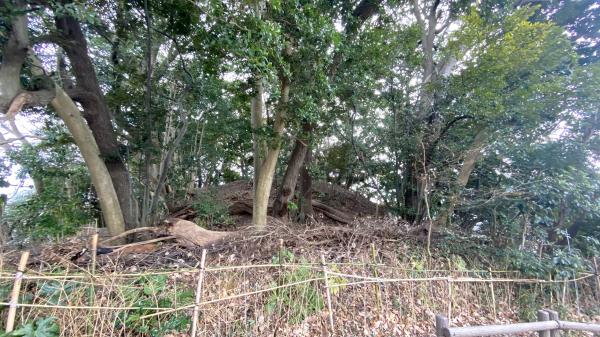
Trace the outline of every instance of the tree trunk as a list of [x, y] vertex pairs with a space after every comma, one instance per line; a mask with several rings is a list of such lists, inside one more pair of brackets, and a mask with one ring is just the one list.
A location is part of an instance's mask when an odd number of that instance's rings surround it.
[[284, 128], [284, 121], [287, 104], [289, 100], [289, 80], [281, 75], [280, 82], [281, 97], [275, 113], [275, 120], [273, 125], [275, 136], [272, 147], [268, 151], [266, 157], [261, 163], [257, 178], [255, 181], [253, 210], [253, 224], [259, 228], [265, 228], [267, 221], [267, 217], [269, 197], [281, 144], [281, 138]]
[[[97, 143], [82, 117], [80, 111], [69, 96], [49, 78], [45, 78], [52, 84], [44, 93], [24, 91], [20, 86], [20, 74], [25, 58], [31, 51], [28, 34], [27, 16], [23, 14], [12, 19], [12, 25], [8, 40], [4, 46], [4, 61], [0, 69], [0, 103], [7, 99], [9, 118], [11, 113], [18, 113], [26, 103], [44, 107], [47, 103], [46, 98], [51, 97], [50, 103], [65, 123], [80, 150], [88, 169], [99, 198], [101, 210], [110, 233], [115, 235], [121, 233], [124, 229], [124, 220], [114, 187], [106, 166], [100, 155]], [[42, 77], [46, 75], [41, 63], [34, 55], [30, 54], [34, 65], [31, 69], [34, 76]], [[15, 5], [20, 9], [25, 9], [24, 2], [16, 2]], [[17, 90], [9, 91], [4, 91], [5, 88], [14, 88], [18, 86]], [[0, 6], [6, 6], [5, 1], [0, 1]], [[7, 97], [12, 93], [16, 97]], [[46, 95], [51, 91], [51, 96]]]
[[408, 160], [405, 162], [406, 172], [404, 179], [404, 197], [403, 195], [404, 203], [404, 208], [402, 213], [402, 217], [407, 220], [411, 222], [415, 221], [417, 217], [419, 201], [418, 186], [418, 178], [417, 180], [418, 172], [416, 166], [416, 161], [412, 160]]
[[67, 94], [61, 88], [57, 87], [56, 92], [56, 97], [50, 104], [65, 123], [80, 150], [88, 169], [99, 200], [103, 216], [110, 235], [117, 235], [121, 233], [125, 230], [125, 225], [116, 191], [113, 185], [111, 177], [94, 138], [81, 115], [77, 107]]
[[256, 190], [256, 186], [259, 179], [261, 164], [265, 157], [267, 151], [265, 142], [261, 137], [259, 131], [264, 125], [264, 119], [263, 115], [264, 111], [264, 89], [261, 78], [258, 78], [255, 87], [256, 92], [251, 102], [251, 125], [253, 132], [253, 152], [254, 180], [253, 190]]
[[133, 195], [129, 173], [120, 153], [120, 147], [113, 129], [111, 113], [107, 105], [97, 79], [94, 67], [88, 54], [87, 43], [79, 22], [71, 16], [54, 16], [57, 29], [61, 35], [61, 45], [69, 58], [76, 81], [76, 89], [84, 93], [79, 100], [84, 110], [84, 116], [87, 121], [98, 146], [101, 156], [104, 160], [118, 197], [127, 230], [138, 226], [138, 210]]
[[304, 163], [301, 169], [300, 176], [300, 203], [299, 222], [307, 224], [311, 222], [313, 218], [312, 193], [313, 192], [312, 185], [312, 178], [308, 169], [312, 159], [312, 151], [308, 148]]
[[303, 166], [308, 147], [306, 142], [300, 139], [296, 139], [295, 145], [290, 157], [286, 171], [283, 178], [282, 184], [278, 192], [273, 205], [273, 217], [285, 217], [288, 213], [288, 203], [293, 197], [295, 189], [297, 184], [300, 171]]
[[487, 132], [482, 128], [476, 135], [469, 150], [465, 154], [464, 160], [455, 183], [455, 191], [450, 194], [446, 210], [442, 211], [435, 224], [443, 226], [446, 225], [450, 222], [450, 217], [453, 215], [455, 206], [458, 202], [460, 195], [467, 184], [470, 176], [474, 169], [477, 162], [482, 155], [482, 151], [487, 139]]
[[[292, 197], [300, 174], [305, 174], [301, 172], [302, 165], [306, 166], [306, 163], [298, 163], [293, 155], [298, 150], [298, 156], [302, 156], [304, 161], [306, 161], [306, 153], [310, 151], [310, 145], [300, 139], [296, 139], [295, 146], [283, 179], [282, 186], [275, 200], [273, 211], [275, 216], [285, 216], [287, 213], [287, 204]], [[361, 0], [352, 12], [352, 20], [349, 20], [345, 28], [346, 37], [349, 42], [355, 37], [361, 26], [379, 10], [381, 5], [382, 0]], [[332, 61], [327, 74], [329, 81], [332, 81], [336, 76], [338, 70], [343, 61], [343, 55], [339, 50], [333, 56]], [[306, 134], [305, 139], [310, 139], [314, 128], [311, 124], [305, 121], [302, 126]], [[304, 196], [308, 198], [307, 207], [312, 217], [311, 193]], [[311, 181], [310, 175], [306, 172], [305, 178]], [[301, 153], [304, 146], [304, 154]]]

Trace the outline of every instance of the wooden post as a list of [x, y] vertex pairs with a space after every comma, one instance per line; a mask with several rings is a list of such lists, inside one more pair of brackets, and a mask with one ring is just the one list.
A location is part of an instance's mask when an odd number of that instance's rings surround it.
[[17, 271], [15, 274], [15, 279], [12, 290], [7, 319], [6, 329], [6, 333], [12, 332], [14, 330], [14, 326], [15, 320], [22, 280], [29, 256], [29, 251], [24, 251], [21, 255]]
[[576, 311], [578, 316], [581, 315], [580, 301], [579, 296], [578, 284], [577, 279], [577, 275], [575, 271], [573, 271], [573, 281], [575, 293], [576, 305]]
[[[537, 315], [538, 322], [539, 321], [541, 322], [545, 321], [549, 321], [549, 313], [543, 310], [538, 310]], [[539, 331], [539, 337], [550, 337], [550, 331]]]
[[[90, 287], [88, 291], [88, 305], [93, 308], [95, 300], [95, 286], [94, 288], [97, 254], [97, 249], [98, 239], [99, 235], [97, 233], [92, 236], [90, 243], [89, 249], [92, 257], [91, 261], [90, 270]], [[88, 330], [88, 334], [93, 335], [94, 326], [93, 323], [93, 311], [94, 310], [90, 309], [89, 315]]]
[[450, 319], [452, 318], [452, 278], [448, 276], [447, 281], [448, 299], [447, 314], [447, 318]]
[[[546, 311], [549, 315], [549, 319], [555, 321], [559, 322], [559, 315], [557, 311], [551, 310], [546, 310]], [[560, 337], [560, 329], [555, 329], [550, 331], [550, 337]]]
[[497, 317], [496, 301], [495, 296], [495, 292], [493, 278], [493, 274], [491, 269], [489, 269], [490, 280], [491, 278], [492, 280], [489, 285], [490, 286], [492, 301], [493, 311], [494, 319], [498, 318]]
[[205, 271], [205, 262], [207, 253], [207, 249], [203, 249], [201, 259], [197, 285], [195, 303], [192, 320], [192, 326], [191, 337], [196, 337], [197, 331], [198, 320], [199, 312], [199, 308], [201, 297], [203, 280]]
[[439, 337], [443, 337], [444, 335], [444, 329], [449, 327], [449, 322], [448, 318], [442, 315], [438, 314], [435, 316], [436, 324], [436, 336]]
[[328, 276], [328, 271], [324, 256], [322, 253], [321, 257], [321, 261], [324, 277], [325, 288], [327, 303], [329, 314], [329, 320], [331, 331], [330, 335], [333, 336], [334, 334], [334, 323], [332, 305], [331, 300], [331, 296], [329, 287]]
[[[380, 284], [378, 283], [374, 283], [374, 291], [377, 307], [377, 312], [379, 317], [381, 318], [383, 305], [382, 304], [382, 300]], [[377, 254], [374, 243], [372, 243], [371, 246], [371, 252], [372, 262], [371, 269], [373, 273], [376, 278], [380, 278], [376, 267], [377, 262], [376, 257], [377, 259]]]
[[97, 248], [99, 236], [98, 232], [92, 236], [92, 238], [90, 244], [90, 252], [92, 257], [91, 264], [91, 273], [93, 277], [95, 274], [96, 268], [97, 252]]
[[600, 300], [600, 271], [598, 265], [597, 258], [593, 256], [593, 260], [596, 277], [595, 277], [597, 288], [596, 293], [596, 297], [599, 302]]

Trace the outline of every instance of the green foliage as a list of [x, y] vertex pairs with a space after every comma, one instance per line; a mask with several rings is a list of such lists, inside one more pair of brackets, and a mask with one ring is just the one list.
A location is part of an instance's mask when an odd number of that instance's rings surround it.
[[68, 296], [74, 292], [81, 288], [81, 284], [73, 282], [46, 281], [42, 283], [39, 287], [39, 294], [43, 296], [48, 303], [52, 305], [68, 305]]
[[0, 333], [0, 337], [58, 337], [60, 334], [60, 329], [57, 323], [55, 322], [56, 318], [54, 317], [48, 317], [46, 318], [40, 318], [35, 321], [31, 323], [27, 323], [17, 328], [13, 331], [9, 333]]
[[[309, 316], [323, 310], [324, 306], [324, 300], [319, 288], [315, 282], [305, 282], [297, 285], [274, 290], [267, 299], [266, 306], [267, 312], [279, 315], [286, 315], [291, 323], [296, 324], [302, 322]], [[319, 273], [314, 271], [310, 265], [306, 264], [293, 269], [287, 269], [280, 274], [276, 284], [272, 284], [271, 287], [299, 282], [318, 277]], [[288, 250], [284, 250], [278, 255], [274, 256], [272, 260], [274, 264], [285, 263], [298, 263], [302, 264], [307, 263], [303, 260], [297, 261], [293, 253]], [[341, 281], [339, 286], [341, 287]]]
[[132, 282], [123, 292], [124, 297], [129, 306], [140, 307], [140, 309], [132, 310], [121, 314], [117, 324], [124, 324], [128, 329], [154, 337], [159, 337], [171, 332], [178, 332], [187, 331], [191, 322], [189, 316], [175, 313], [141, 320], [139, 317], [156, 312], [146, 308], [172, 308], [176, 302], [178, 306], [183, 306], [193, 303], [195, 297], [193, 291], [187, 290], [176, 292], [171, 286], [167, 275], [156, 275], [154, 276], [144, 276]]
[[37, 193], [24, 196], [18, 200], [12, 200], [8, 205], [5, 216], [9, 227], [13, 232], [13, 237], [22, 239], [26, 237], [34, 239], [48, 239], [75, 233], [82, 226], [92, 223], [97, 212], [94, 208], [95, 196], [91, 193], [89, 177], [84, 165], [69, 137], [62, 128], [50, 126], [44, 130], [44, 141], [34, 146], [25, 146], [17, 150], [10, 152], [8, 156], [11, 161], [21, 167], [20, 176], [30, 175], [40, 183], [36, 187], [41, 189]]
[[192, 206], [196, 213], [196, 218], [198, 222], [202, 223], [209, 228], [214, 225], [231, 225], [233, 222], [233, 218], [229, 215], [228, 206], [216, 195], [214, 191], [209, 190], [200, 193], [196, 198]]

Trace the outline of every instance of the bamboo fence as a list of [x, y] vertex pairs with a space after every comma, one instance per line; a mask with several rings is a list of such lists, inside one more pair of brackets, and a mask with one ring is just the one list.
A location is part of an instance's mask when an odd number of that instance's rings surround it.
[[[415, 269], [376, 263], [375, 259], [362, 263], [331, 263], [322, 254], [319, 261], [231, 266], [227, 265], [211, 266], [205, 263], [207, 252], [203, 251], [201, 264], [196, 268], [138, 272], [110, 272], [96, 270], [95, 261], [86, 269], [67, 269], [55, 272], [45, 272], [25, 269], [28, 253], [24, 253], [17, 271], [0, 271], [0, 288], [11, 288], [10, 300], [1, 297], [0, 312], [0, 321], [7, 332], [19, 325], [43, 317], [55, 317], [61, 328], [61, 336], [121, 336], [160, 335], [176, 329], [185, 334], [172, 336], [253, 336], [280, 335], [311, 336], [316, 334], [332, 336], [364, 335], [377, 336], [435, 336], [435, 330], [430, 318], [442, 311], [451, 321], [464, 322], [475, 313], [481, 320], [474, 323], [491, 323], [498, 319], [507, 322], [517, 320], [514, 309], [525, 305], [569, 308], [597, 305], [600, 288], [597, 271], [581, 273], [574, 278], [560, 280], [524, 278], [514, 271], [474, 270]], [[576, 293], [582, 300], [573, 298]]]

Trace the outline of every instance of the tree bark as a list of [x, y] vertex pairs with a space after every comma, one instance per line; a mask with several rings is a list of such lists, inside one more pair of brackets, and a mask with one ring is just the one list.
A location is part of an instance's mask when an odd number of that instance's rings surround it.
[[117, 235], [125, 230], [125, 224], [116, 191], [113, 185], [112, 180], [106, 165], [101, 156], [100, 151], [92, 134], [81, 115], [77, 107], [67, 94], [59, 86], [56, 90], [56, 97], [50, 104], [65, 123], [80, 150], [88, 169], [99, 200], [103, 216], [110, 235]]
[[[287, 214], [287, 205], [293, 196], [298, 180], [300, 174], [306, 175], [304, 177], [310, 182], [310, 177], [308, 171], [301, 173], [303, 162], [297, 163], [298, 160], [305, 161], [307, 151], [310, 151], [310, 144], [306, 141], [310, 136], [313, 131], [313, 126], [306, 120], [303, 124], [303, 131], [307, 134], [305, 139], [297, 138], [283, 179], [282, 186], [278, 192], [275, 201], [272, 215], [282, 217]], [[370, 18], [377, 13], [381, 5], [382, 0], [362, 0], [355, 8], [352, 13], [352, 20], [350, 20], [345, 28], [346, 36], [348, 40], [352, 40], [363, 24]], [[330, 81], [334, 79], [343, 61], [343, 54], [337, 50], [332, 59], [332, 63], [328, 70], [328, 77]], [[312, 217], [312, 206], [310, 200], [307, 204]], [[311, 194], [304, 196], [311, 198]]]
[[281, 138], [284, 128], [284, 120], [289, 99], [289, 80], [282, 75], [280, 77], [280, 85], [281, 97], [275, 112], [275, 119], [273, 127], [275, 135], [272, 147], [268, 150], [265, 158], [261, 163], [257, 178], [255, 182], [253, 212], [253, 224], [258, 228], [266, 228], [269, 197], [281, 144]]
[[267, 152], [266, 143], [261, 137], [259, 133], [261, 128], [264, 126], [264, 119], [263, 115], [264, 111], [264, 88], [262, 83], [262, 79], [258, 78], [255, 85], [255, 95], [252, 99], [251, 104], [251, 125], [253, 132], [253, 155], [254, 177], [254, 182], [253, 189], [256, 190], [256, 185], [259, 179], [261, 164], [265, 157]]
[[111, 113], [107, 105], [97, 79], [94, 67], [88, 54], [87, 43], [79, 22], [71, 16], [55, 16], [56, 27], [61, 36], [61, 46], [69, 58], [76, 81], [76, 89], [83, 91], [87, 94], [79, 100], [84, 110], [84, 116], [98, 145], [101, 156], [105, 162], [118, 197], [127, 229], [138, 227], [138, 210], [133, 195], [129, 172], [120, 153], [120, 146], [113, 128]]
[[288, 213], [288, 203], [293, 197], [300, 173], [300, 171], [303, 166], [308, 147], [307, 143], [298, 139], [296, 142], [293, 150], [288, 161], [288, 165], [280, 188], [275, 199], [273, 206], [273, 217], [285, 217]]
[[469, 178], [482, 154], [482, 150], [487, 140], [487, 133], [485, 129], [481, 129], [476, 135], [469, 149], [465, 154], [463, 164], [458, 175], [454, 186], [455, 190], [450, 194], [447, 208], [441, 213], [436, 222], [436, 225], [445, 226], [450, 222], [450, 218], [454, 212], [454, 208], [458, 202], [461, 193], [468, 183]]
[[[31, 58], [34, 64], [32, 74], [51, 82], [52, 92], [52, 99], [50, 103], [56, 111], [59, 116], [65, 123], [80, 150], [88, 169], [99, 198], [101, 210], [110, 233], [116, 235], [124, 230], [124, 221], [116, 193], [106, 166], [100, 155], [99, 149], [93, 136], [82, 117], [80, 112], [71, 98], [46, 75], [41, 63], [32, 53]], [[8, 54], [11, 62], [2, 64], [2, 68], [9, 65], [11, 69], [0, 70], [0, 87], [2, 94], [2, 99], [7, 98], [7, 101], [12, 102], [23, 94], [34, 96], [36, 93], [27, 93], [20, 86], [20, 74], [25, 58], [31, 51], [27, 29], [27, 18], [25, 14], [14, 17], [8, 40], [3, 49], [5, 60]], [[11, 114], [11, 108], [14, 113], [18, 113], [24, 104], [16, 106], [11, 102], [8, 109]], [[25, 9], [23, 2], [17, 2], [16, 6], [20, 9]], [[4, 88], [14, 88], [18, 86], [16, 90], [4, 92]], [[13, 98], [6, 97], [9, 92], [17, 96]], [[5, 1], [0, 1], [0, 6], [6, 6]], [[44, 105], [40, 99], [36, 104]]]
[[313, 191], [312, 184], [312, 178], [308, 169], [312, 160], [312, 152], [309, 148], [305, 157], [305, 160], [300, 173], [300, 201], [299, 222], [302, 223], [308, 224], [313, 221], [314, 215], [312, 201], [312, 195]]

